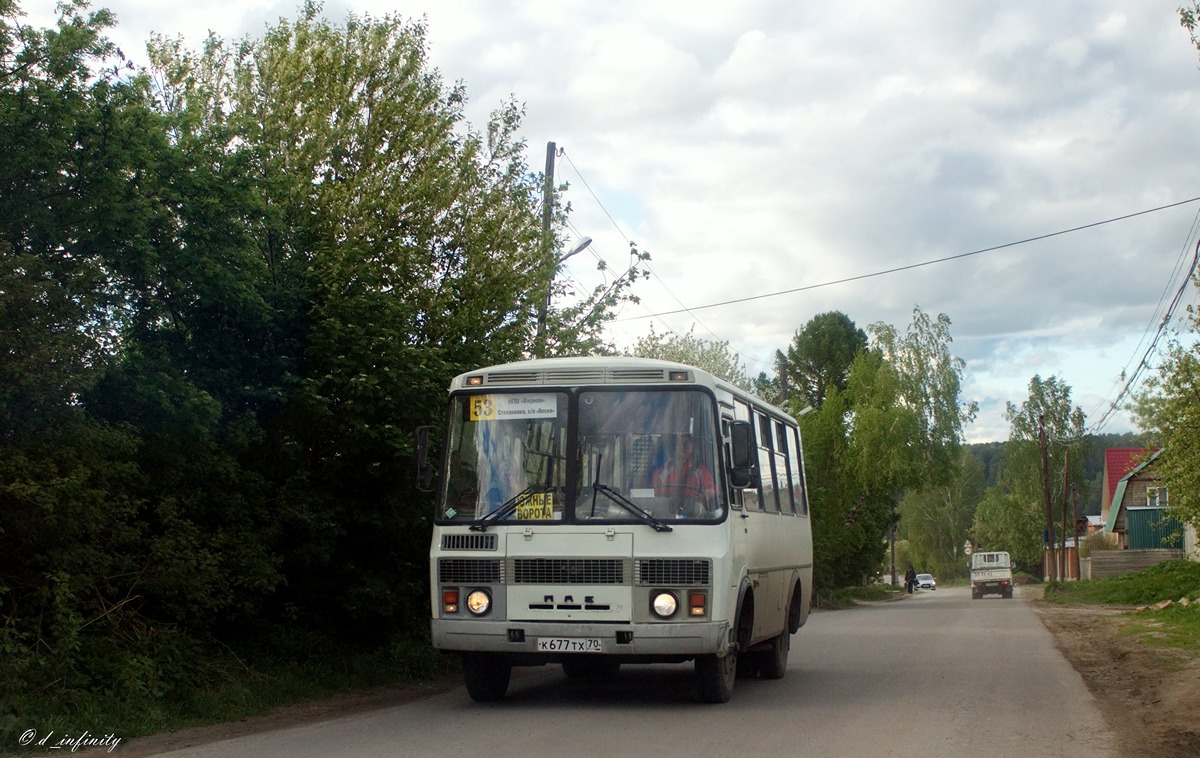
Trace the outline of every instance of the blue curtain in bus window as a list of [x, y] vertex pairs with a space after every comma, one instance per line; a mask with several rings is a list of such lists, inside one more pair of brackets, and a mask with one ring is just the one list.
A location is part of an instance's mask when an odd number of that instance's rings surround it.
[[481, 494], [478, 517], [493, 511], [525, 488], [524, 445], [525, 421], [486, 421], [476, 424], [476, 445], [479, 452], [479, 487]]

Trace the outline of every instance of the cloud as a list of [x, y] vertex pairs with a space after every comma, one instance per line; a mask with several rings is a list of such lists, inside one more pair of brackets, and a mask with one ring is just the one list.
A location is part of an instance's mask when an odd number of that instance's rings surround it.
[[[989, 5], [918, 1], [899, 4], [824, 2], [654, 2], [343, 0], [324, 14], [332, 19], [341, 9], [427, 19], [430, 60], [448, 81], [464, 81], [471, 99], [467, 115], [477, 127], [510, 95], [525, 104], [530, 167], [540, 170], [549, 140], [566, 150], [557, 178], [571, 182], [574, 228], [596, 239], [588, 254], [572, 259], [569, 274], [587, 288], [600, 281], [594, 254], [623, 271], [630, 240], [652, 253], [655, 278], [640, 287], [643, 302], [612, 327], [612, 337], [628, 343], [650, 326], [729, 341], [756, 374], [808, 319], [822, 311], [842, 310], [861, 326], [880, 320], [906, 328], [914, 305], [951, 316], [955, 350], [968, 361], [965, 397], [982, 401], [972, 437], [1004, 438], [1003, 403], [1022, 403], [1032, 374], [1058, 375], [1082, 398], [1098, 402], [1115, 391], [1140, 339], [1154, 329], [1164, 295], [1184, 281], [1180, 260], [1191, 255], [1196, 203], [955, 260], [829, 286], [818, 285], [1025, 240], [1193, 198], [1195, 125], [1200, 115], [1197, 55], [1171, 6], [1149, 6], [1137, 0], [1105, 0], [1068, 6], [1024, 0]], [[151, 29], [200, 44], [202, 28], [237, 37], [292, 9], [282, 2], [181, 5], [160, 0], [114, 0], [123, 40], [146, 37]], [[800, 292], [655, 318], [653, 314], [801, 288]]]

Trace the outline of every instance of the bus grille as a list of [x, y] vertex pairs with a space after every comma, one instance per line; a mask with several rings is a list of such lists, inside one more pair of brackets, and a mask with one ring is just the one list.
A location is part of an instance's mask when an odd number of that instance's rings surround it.
[[497, 560], [480, 560], [449, 558], [441, 558], [439, 562], [439, 582], [445, 584], [501, 584], [501, 562]]
[[635, 583], [639, 585], [664, 586], [706, 586], [710, 584], [710, 564], [708, 560], [694, 559], [640, 559], [635, 564]]
[[605, 559], [546, 559], [522, 558], [513, 560], [512, 584], [623, 584], [625, 575], [623, 560]]
[[661, 369], [614, 369], [611, 373], [612, 381], [623, 382], [646, 381], [649, 382], [663, 382], [667, 380], [667, 372]]
[[442, 550], [474, 550], [495, 551], [497, 547], [497, 534], [443, 534], [442, 539]]
[[535, 371], [506, 371], [504, 372], [489, 372], [486, 376], [486, 383], [490, 385], [505, 384], [512, 384], [516, 385], [540, 383], [540, 373]]
[[547, 383], [591, 384], [605, 382], [606, 373], [602, 370], [554, 370], [545, 372], [545, 379]]

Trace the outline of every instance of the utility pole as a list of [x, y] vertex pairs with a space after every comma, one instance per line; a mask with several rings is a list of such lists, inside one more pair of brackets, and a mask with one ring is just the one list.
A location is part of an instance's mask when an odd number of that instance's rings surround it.
[[556, 148], [556, 143], [550, 140], [547, 144], [544, 178], [542, 219], [543, 223], [543, 252], [547, 274], [545, 298], [539, 305], [537, 328], [535, 339], [535, 358], [546, 358], [546, 326], [556, 264], [553, 244], [552, 229], [554, 202], [554, 179]]
[[[1065, 581], [1068, 576], [1068, 550], [1067, 546], [1068, 524], [1067, 510], [1068, 506], [1068, 482], [1069, 460], [1069, 447], [1064, 454], [1064, 462], [1062, 500], [1062, 550], [1060, 557], [1059, 575]], [[1078, 544], [1075, 549], [1078, 550]]]
[[890, 583], [893, 588], [897, 585], [897, 574], [895, 557], [896, 525], [894, 517], [894, 505], [893, 507], [893, 520], [889, 527], [890, 557]]
[[1078, 524], [1078, 517], [1077, 496], [1078, 492], [1076, 487], [1073, 483], [1071, 486], [1072, 504], [1072, 516], [1076, 547], [1075, 558], [1075, 574], [1078, 581], [1082, 581], [1081, 566], [1081, 557], [1080, 542]]
[[1047, 581], [1052, 582], [1057, 581], [1055, 568], [1054, 523], [1049, 481], [1049, 466], [1046, 435], [1044, 421], [1044, 415], [1039, 414], [1038, 419], [1039, 442], [1042, 466], [1042, 474], [1044, 501], [1046, 534], [1045, 545], [1048, 552], [1044, 557], [1044, 563]]

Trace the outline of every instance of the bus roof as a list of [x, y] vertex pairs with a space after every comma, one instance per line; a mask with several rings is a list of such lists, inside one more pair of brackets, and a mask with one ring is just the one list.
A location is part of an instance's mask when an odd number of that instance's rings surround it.
[[[532, 359], [478, 368], [458, 375], [451, 382], [451, 391], [473, 387], [505, 388], [548, 385], [555, 386], [620, 384], [676, 384], [668, 378], [671, 371], [689, 371], [693, 378], [681, 383], [708, 386], [751, 401], [756, 405], [790, 418], [790, 414], [785, 410], [772, 405], [743, 389], [701, 368], [678, 362], [626, 356], [585, 356]], [[467, 378], [480, 375], [482, 384], [468, 385]]]

